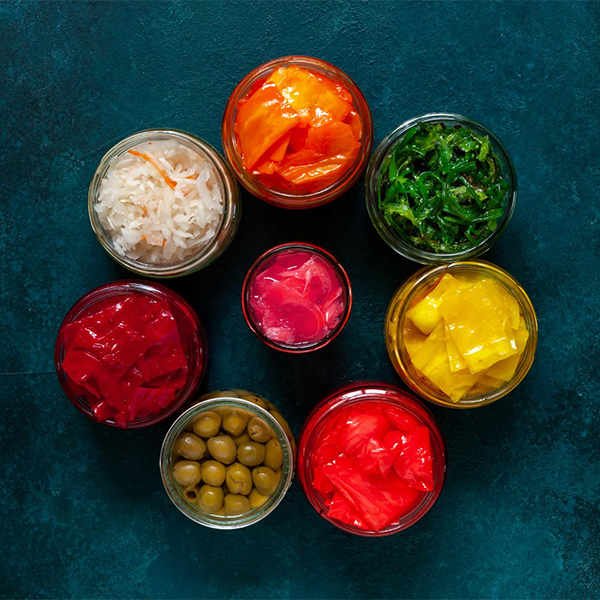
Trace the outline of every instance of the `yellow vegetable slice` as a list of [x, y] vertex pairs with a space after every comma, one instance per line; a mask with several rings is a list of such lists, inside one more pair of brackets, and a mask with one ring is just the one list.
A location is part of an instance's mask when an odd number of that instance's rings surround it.
[[484, 283], [479, 282], [471, 288], [466, 290], [458, 290], [445, 294], [443, 300], [438, 309], [453, 340], [472, 374], [478, 373], [499, 361], [514, 355], [517, 351], [514, 339], [507, 331], [508, 318], [503, 308], [499, 310], [490, 297], [488, 286]]
[[440, 322], [442, 318], [438, 309], [443, 300], [444, 295], [451, 291], [458, 290], [458, 283], [454, 277], [449, 274], [445, 274], [440, 280], [434, 289], [427, 294], [427, 296], [418, 302], [406, 313], [406, 317], [414, 323], [423, 334], [430, 334], [437, 326]]
[[431, 334], [427, 336], [423, 344], [415, 351], [411, 353], [409, 349], [409, 355], [415, 367], [423, 372], [424, 367], [436, 357], [441, 355], [447, 361], [447, 352], [445, 338], [445, 333], [444, 324], [440, 323]]
[[518, 302], [514, 296], [502, 285], [490, 278], [482, 278], [478, 284], [484, 289], [491, 302], [496, 308], [497, 311], [503, 313], [508, 318], [511, 328], [515, 330], [519, 328], [520, 311]]
[[415, 353], [410, 357], [416, 368], [454, 402], [458, 402], [469, 390], [477, 380], [478, 376], [472, 374], [466, 369], [456, 372], [451, 372], [449, 363], [445, 337], [445, 326], [441, 322]]
[[478, 282], [472, 277], [467, 275], [455, 274], [454, 277], [458, 283], [458, 287], [462, 290], [466, 290], [471, 288]]
[[450, 370], [453, 372], [459, 371], [467, 368], [467, 364], [455, 343], [447, 327], [445, 327], [445, 337]]
[[415, 355], [427, 339], [412, 323], [406, 322], [402, 332], [402, 341], [410, 357], [411, 356]]
[[515, 332], [515, 339], [517, 354], [496, 363], [488, 368], [485, 372], [486, 375], [496, 378], [504, 382], [509, 381], [514, 375], [522, 354], [526, 346], [529, 335], [528, 331], [524, 326], [524, 321], [523, 326]]

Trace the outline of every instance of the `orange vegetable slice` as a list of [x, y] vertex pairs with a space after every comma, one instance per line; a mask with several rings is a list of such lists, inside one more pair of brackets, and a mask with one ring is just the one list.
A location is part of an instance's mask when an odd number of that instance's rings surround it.
[[277, 173], [286, 180], [297, 185], [304, 185], [312, 188], [323, 189], [335, 181], [351, 166], [359, 151], [360, 145], [355, 139], [349, 126], [336, 120], [330, 119], [317, 121], [308, 132], [304, 148], [298, 152], [287, 155], [278, 168]]
[[271, 148], [266, 151], [264, 159], [261, 159], [256, 166], [256, 170], [260, 173], [266, 174], [270, 174], [274, 173], [279, 163], [284, 157], [290, 141], [291, 133], [293, 132], [290, 131], [274, 144]]
[[347, 124], [351, 127], [353, 134], [356, 140], [359, 141], [362, 139], [363, 129], [362, 119], [360, 117], [353, 109], [346, 117], [343, 122]]
[[298, 122], [299, 115], [279, 92], [274, 83], [265, 82], [240, 108], [236, 120], [237, 132], [244, 165], [249, 170], [253, 170], [257, 163], [267, 150], [284, 137]]
[[311, 71], [312, 74], [319, 79], [319, 81], [329, 88], [338, 96], [343, 99], [351, 105], [353, 100], [350, 93], [343, 85], [316, 72]]
[[323, 113], [327, 113], [333, 117], [341, 121], [352, 111], [352, 105], [338, 94], [336, 90], [306, 69], [294, 66], [276, 68], [267, 81], [273, 81], [282, 95], [296, 111], [302, 114], [309, 114], [314, 118]]

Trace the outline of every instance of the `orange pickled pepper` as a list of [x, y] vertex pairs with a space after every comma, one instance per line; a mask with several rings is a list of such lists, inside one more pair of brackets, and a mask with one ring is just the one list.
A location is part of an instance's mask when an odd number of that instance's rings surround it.
[[260, 86], [254, 86], [246, 97], [239, 102], [235, 128], [244, 166], [265, 183], [284, 190], [300, 189], [305, 192], [317, 191], [325, 188], [341, 178], [353, 163], [359, 151], [362, 134], [362, 121], [352, 105], [352, 96], [342, 85], [318, 74], [297, 66], [277, 68]]

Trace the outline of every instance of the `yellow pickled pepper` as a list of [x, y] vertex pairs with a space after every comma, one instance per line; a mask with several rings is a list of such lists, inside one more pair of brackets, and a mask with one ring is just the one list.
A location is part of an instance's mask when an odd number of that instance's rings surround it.
[[414, 367], [453, 401], [457, 402], [471, 391], [483, 392], [500, 387], [514, 375], [528, 338], [528, 332], [517, 301], [511, 293], [493, 279], [479, 276], [453, 276], [447, 272], [432, 290], [407, 311], [403, 331], [403, 340]]

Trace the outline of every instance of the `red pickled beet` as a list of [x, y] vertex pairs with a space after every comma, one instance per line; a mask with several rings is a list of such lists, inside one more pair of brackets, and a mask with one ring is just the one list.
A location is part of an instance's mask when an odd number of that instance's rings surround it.
[[128, 423], [160, 412], [172, 402], [186, 383], [189, 365], [182, 344], [177, 324], [166, 300], [151, 298], [139, 292], [107, 298], [92, 307], [91, 311], [61, 329], [61, 339], [64, 349], [62, 368], [74, 392], [84, 398], [98, 421], [114, 420], [117, 426], [126, 427]]
[[264, 264], [250, 282], [249, 289], [249, 306], [256, 326], [265, 337], [273, 342], [289, 346], [298, 346], [316, 343], [324, 339], [339, 323], [345, 308], [342, 282], [333, 267], [319, 254], [303, 250], [290, 249], [279, 252]]
[[408, 411], [384, 401], [369, 401], [355, 404], [339, 410], [323, 424], [315, 438], [311, 461], [311, 485], [321, 496], [329, 517], [362, 530], [379, 532], [396, 523], [415, 508], [427, 492], [434, 490], [433, 461], [429, 429]]

